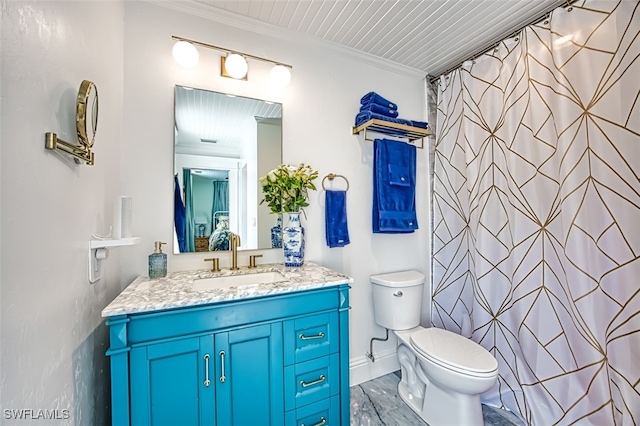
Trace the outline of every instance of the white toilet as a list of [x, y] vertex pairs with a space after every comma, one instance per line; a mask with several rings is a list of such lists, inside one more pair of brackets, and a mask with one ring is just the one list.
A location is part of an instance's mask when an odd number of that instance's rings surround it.
[[370, 276], [373, 287], [374, 315], [377, 324], [393, 331], [398, 338], [397, 354], [401, 367], [402, 378], [398, 386], [398, 394], [429, 426], [483, 426], [483, 421], [480, 394], [490, 389], [498, 378], [498, 365], [496, 359], [484, 348], [471, 340], [453, 332], [436, 328], [426, 328], [419, 326], [423, 290], [425, 278], [419, 271], [403, 271], [399, 272]]

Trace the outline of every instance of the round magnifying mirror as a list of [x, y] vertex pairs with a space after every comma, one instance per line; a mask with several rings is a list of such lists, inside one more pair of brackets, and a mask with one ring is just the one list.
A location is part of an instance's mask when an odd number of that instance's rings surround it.
[[76, 124], [77, 122], [77, 133], [79, 141], [84, 147], [91, 148], [93, 145], [97, 128], [98, 112], [98, 94], [97, 89], [94, 83], [87, 80], [83, 80], [80, 86], [77, 99]]

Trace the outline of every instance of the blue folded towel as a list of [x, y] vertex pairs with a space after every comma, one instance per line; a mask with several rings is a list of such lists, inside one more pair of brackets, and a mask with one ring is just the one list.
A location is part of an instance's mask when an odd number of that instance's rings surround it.
[[426, 122], [411, 120], [414, 127], [418, 127], [426, 129], [428, 128], [428, 123]]
[[411, 233], [418, 228], [417, 217], [415, 209], [416, 155], [416, 147], [402, 142], [384, 139], [375, 139], [374, 143], [373, 178], [374, 183], [373, 188], [372, 228], [374, 233]]
[[361, 98], [361, 104], [364, 105], [370, 103], [374, 103], [385, 106], [388, 106], [389, 108], [397, 110], [398, 108], [397, 104], [393, 103], [374, 92], [369, 92]]
[[398, 112], [396, 109], [392, 109], [386, 106], [381, 105], [374, 103], [367, 103], [369, 104], [362, 105], [360, 109], [361, 112], [365, 112], [368, 111], [374, 113], [383, 115], [388, 117], [395, 118], [398, 116]]
[[331, 248], [338, 247], [342, 247], [350, 243], [347, 223], [346, 202], [346, 191], [342, 190], [327, 190], [325, 193], [325, 223], [326, 239], [327, 245]]
[[372, 119], [375, 119], [412, 126], [413, 121], [400, 118], [395, 118], [386, 116], [368, 111], [363, 111], [356, 114], [355, 125], [357, 127]]

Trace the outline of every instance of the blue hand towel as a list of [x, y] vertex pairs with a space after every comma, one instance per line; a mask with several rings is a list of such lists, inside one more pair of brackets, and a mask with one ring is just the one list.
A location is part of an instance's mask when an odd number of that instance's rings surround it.
[[410, 126], [412, 125], [412, 121], [400, 118], [394, 118], [375, 113], [368, 111], [359, 112], [356, 116], [355, 123], [356, 127], [372, 119], [376, 119], [395, 123], [404, 124]]
[[412, 120], [412, 126], [417, 127], [418, 127], [426, 129], [428, 128], [428, 123], [426, 122]]
[[374, 103], [368, 103], [361, 106], [360, 111], [363, 112], [368, 111], [374, 113], [379, 114], [393, 118], [396, 118], [398, 115], [398, 111], [385, 106]]
[[364, 105], [368, 103], [375, 103], [381, 105], [388, 106], [389, 108], [397, 110], [398, 108], [397, 104], [393, 103], [374, 92], [369, 92], [361, 98], [361, 104]]
[[350, 243], [347, 223], [346, 202], [346, 191], [342, 190], [327, 190], [325, 194], [325, 221], [326, 239], [327, 245], [331, 248], [338, 247], [342, 247]]
[[417, 217], [415, 209], [416, 154], [416, 147], [407, 143], [384, 139], [375, 139], [374, 144], [373, 176], [374, 184], [373, 190], [372, 227], [374, 233], [411, 233], [418, 228]]

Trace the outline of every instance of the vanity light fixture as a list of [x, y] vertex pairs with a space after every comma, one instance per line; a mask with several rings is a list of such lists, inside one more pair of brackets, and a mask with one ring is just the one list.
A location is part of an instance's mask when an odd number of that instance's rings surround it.
[[172, 50], [172, 54], [176, 62], [182, 67], [188, 69], [194, 68], [198, 63], [199, 59], [199, 55], [196, 47], [192, 44], [186, 41], [178, 41], [174, 46]]
[[290, 83], [291, 78], [291, 74], [288, 68], [282, 65], [278, 64], [273, 67], [270, 73], [271, 79], [275, 86], [280, 88], [285, 87]]
[[172, 39], [177, 41], [173, 49], [173, 54], [174, 58], [179, 65], [185, 68], [191, 68], [195, 66], [198, 60], [198, 53], [196, 47], [201, 47], [216, 50], [224, 53], [225, 55], [221, 57], [221, 76], [237, 79], [247, 80], [248, 66], [248, 60], [255, 60], [270, 63], [274, 65], [271, 71], [270, 76], [272, 84], [277, 87], [282, 88], [286, 86], [290, 83], [292, 66], [287, 64], [233, 50], [188, 39], [172, 35]]
[[248, 70], [248, 64], [246, 60], [242, 55], [236, 53], [232, 53], [225, 56], [221, 57], [221, 75], [227, 77], [238, 79], [246, 79], [247, 74]]

